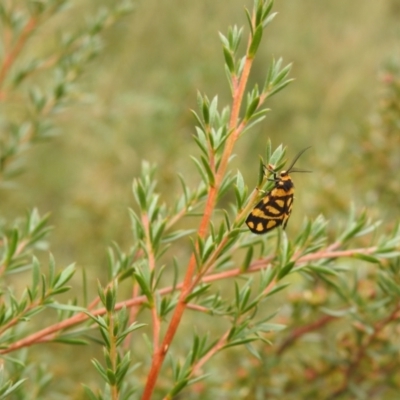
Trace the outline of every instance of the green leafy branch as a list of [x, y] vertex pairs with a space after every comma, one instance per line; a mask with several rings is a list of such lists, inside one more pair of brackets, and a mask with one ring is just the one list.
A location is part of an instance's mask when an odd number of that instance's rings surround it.
[[[0, 65], [0, 101], [5, 107], [18, 106], [23, 110], [19, 117], [9, 117], [7, 123], [3, 125], [0, 140], [0, 179], [3, 183], [21, 171], [21, 155], [36, 142], [50, 138], [54, 133], [54, 121], [57, 114], [78, 97], [77, 82], [87, 66], [99, 53], [101, 46], [100, 34], [112, 25], [122, 16], [131, 10], [130, 2], [123, 0], [116, 3], [112, 9], [103, 9], [89, 21], [86, 27], [77, 32], [66, 32], [58, 38], [57, 49], [42, 57], [33, 57], [22, 62], [19, 60], [29, 41], [33, 39], [39, 28], [43, 26], [56, 14], [62, 11], [69, 0], [49, 0], [51, 1], [30, 2], [31, 7], [23, 9], [11, 3], [0, 5], [0, 19], [3, 23], [2, 37], [5, 48], [3, 59]], [[45, 76], [44, 84], [36, 84], [38, 76]], [[25, 84], [29, 89], [25, 90]]]

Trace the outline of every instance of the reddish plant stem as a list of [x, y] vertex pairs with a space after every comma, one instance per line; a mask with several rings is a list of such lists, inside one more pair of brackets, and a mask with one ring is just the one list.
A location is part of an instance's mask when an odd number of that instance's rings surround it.
[[[206, 362], [227, 344], [227, 340], [230, 332], [229, 328], [224, 334], [212, 348], [200, 359], [197, 362], [193, 367], [192, 369], [191, 376], [195, 375]], [[264, 294], [267, 294], [274, 286], [276, 282], [272, 281], [264, 291]]]
[[153, 346], [155, 351], [158, 351], [160, 332], [160, 320], [158, 316], [157, 311], [155, 304], [153, 304], [151, 310], [152, 319], [153, 327]]
[[[204, 238], [207, 232], [213, 211], [215, 207], [218, 190], [221, 184], [227, 168], [228, 162], [232, 152], [235, 143], [239, 136], [240, 132], [237, 128], [242, 100], [253, 60], [247, 58], [239, 81], [239, 85], [234, 90], [232, 112], [229, 127], [232, 132], [228, 139], [222, 155], [220, 165], [215, 175], [215, 185], [209, 187], [208, 195], [203, 216], [199, 226], [198, 235], [200, 238]], [[141, 400], [149, 400], [152, 394], [162, 365], [166, 354], [175, 335], [186, 307], [186, 298], [190, 293], [192, 285], [192, 280], [195, 274], [196, 268], [196, 260], [194, 254], [192, 254], [186, 272], [181, 292], [178, 301], [160, 348], [153, 352], [153, 357], [151, 366]]]
[[[139, 309], [139, 305], [135, 305], [137, 306], [133, 306], [130, 308], [129, 317], [129, 325], [130, 325], [136, 321], [136, 319]], [[132, 298], [135, 298], [139, 296], [139, 286], [136, 281], [133, 287], [132, 294]], [[130, 342], [132, 335], [132, 331], [131, 333], [127, 335], [124, 341], [124, 347], [127, 351], [128, 350], [130, 346]]]
[[[142, 398], [143, 400], [150, 399], [160, 370], [164, 359], [173, 338], [174, 337], [186, 306], [185, 300], [190, 291], [191, 282], [196, 266], [195, 256], [192, 254], [185, 276], [177, 305], [174, 311], [166, 333], [160, 347], [154, 350], [152, 363]], [[205, 212], [203, 216], [199, 231], [199, 236], [204, 237], [211, 214], [216, 195], [216, 187], [211, 187], [209, 191]]]
[[[38, 21], [35, 17], [31, 17], [28, 21], [21, 33], [17, 41], [14, 46], [9, 53], [5, 55], [2, 65], [0, 69], [0, 89], [3, 85], [6, 77], [10, 69], [20, 53], [33, 30], [35, 29]], [[3, 93], [0, 92], [0, 100], [4, 99]]]
[[[30, 346], [34, 344], [54, 340], [56, 333], [85, 321], [89, 318], [86, 313], [80, 313], [63, 321], [50, 326], [39, 331], [20, 340], [15, 342], [6, 348], [0, 350], [0, 354], [6, 354], [21, 348]], [[272, 260], [272, 256], [267, 258], [258, 260], [251, 263], [248, 269], [244, 271], [240, 268], [233, 269], [204, 276], [202, 282], [211, 282], [234, 277], [249, 273], [255, 273], [269, 266]], [[331, 259], [347, 257], [351, 257], [356, 254], [371, 254], [376, 251], [376, 247], [370, 247], [368, 248], [355, 249], [336, 251], [323, 251], [303, 256], [297, 259], [295, 263], [300, 264], [305, 262], [323, 259]], [[147, 297], [143, 295], [131, 299], [117, 303], [114, 310], [119, 310], [125, 307], [127, 308], [139, 306], [147, 301]], [[180, 283], [173, 287], [171, 286], [159, 290], [159, 295], [165, 295], [177, 290], [182, 290], [184, 283]], [[92, 315], [102, 315], [106, 313], [106, 308], [102, 308], [92, 311]], [[96, 302], [94, 301], [91, 306]]]
[[201, 312], [206, 314], [210, 314], [211, 312], [212, 311], [208, 308], [194, 303], [187, 303], [186, 305], [187, 309], [189, 309], [195, 311]]
[[[197, 362], [193, 367], [192, 369], [191, 376], [195, 375], [205, 363], [209, 360], [219, 351], [227, 344], [227, 340], [229, 336], [230, 330], [229, 328], [224, 334], [212, 348], [200, 359]], [[274, 279], [263, 292], [265, 295], [275, 286], [276, 282]], [[204, 310], [200, 310], [198, 311], [202, 311]]]
[[326, 325], [337, 318], [329, 315], [325, 315], [318, 320], [293, 330], [291, 333], [279, 347], [276, 352], [277, 355], [280, 355], [290, 346], [297, 340], [304, 335], [310, 332], [317, 330]]
[[226, 343], [229, 335], [230, 330], [227, 330], [221, 337], [215, 345], [200, 359], [198, 361], [193, 367], [191, 375], [192, 376], [196, 374], [206, 362], [220, 350], [221, 350]]

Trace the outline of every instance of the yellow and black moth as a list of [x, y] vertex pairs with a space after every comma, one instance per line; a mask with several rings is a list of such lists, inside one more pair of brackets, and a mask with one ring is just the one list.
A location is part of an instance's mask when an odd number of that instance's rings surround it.
[[294, 195], [294, 185], [289, 173], [298, 172], [312, 172], [310, 171], [293, 168], [295, 163], [299, 158], [310, 146], [299, 152], [294, 159], [287, 170], [282, 170], [278, 175], [276, 171], [269, 166], [264, 168], [271, 172], [274, 177], [270, 180], [274, 182], [274, 186], [271, 191], [267, 192], [261, 200], [255, 207], [248, 216], [245, 222], [251, 231], [256, 234], [263, 234], [281, 225], [285, 229], [292, 210]]

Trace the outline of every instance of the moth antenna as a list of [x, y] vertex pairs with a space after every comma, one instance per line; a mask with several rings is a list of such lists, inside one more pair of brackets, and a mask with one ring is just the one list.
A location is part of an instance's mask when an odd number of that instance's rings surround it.
[[[289, 167], [286, 171], [287, 173], [291, 172], [293, 167], [301, 155], [307, 150], [313, 146], [308, 146], [299, 152], [295, 157]], [[300, 172], [298, 169], [297, 171], [293, 171], [296, 172]], [[305, 172], [307, 171], [303, 171], [301, 172]], [[307, 172], [309, 172], [308, 170]]]
[[309, 173], [314, 172], [310, 170], [306, 170], [297, 168], [293, 168], [289, 171], [292, 173], [294, 172]]

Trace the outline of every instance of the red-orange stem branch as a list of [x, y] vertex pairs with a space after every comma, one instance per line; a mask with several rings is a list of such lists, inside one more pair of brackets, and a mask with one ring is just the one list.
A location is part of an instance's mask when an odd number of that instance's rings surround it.
[[[215, 207], [218, 190], [225, 174], [230, 156], [231, 156], [234, 145], [239, 136], [240, 132], [238, 125], [240, 109], [252, 63], [252, 59], [247, 58], [239, 81], [239, 85], [234, 89], [233, 96], [233, 103], [229, 128], [231, 133], [228, 139], [222, 156], [220, 165], [216, 173], [214, 186], [210, 186], [203, 216], [199, 228], [198, 234], [200, 238], [204, 238], [207, 232], [213, 211]], [[142, 397], [142, 400], [148, 400], [150, 399], [166, 354], [175, 335], [186, 307], [186, 298], [190, 293], [192, 285], [192, 281], [196, 270], [196, 260], [194, 254], [192, 254], [186, 272], [182, 288], [177, 305], [175, 309], [163, 340], [158, 350], [153, 353], [153, 358], [152, 363]]]
[[[6, 354], [24, 347], [30, 346], [34, 344], [49, 341], [54, 339], [56, 333], [85, 321], [89, 318], [86, 313], [80, 313], [63, 321], [43, 329], [10, 345], [6, 348], [0, 349], [0, 354]], [[346, 257], [351, 257], [357, 254], [373, 254], [376, 250], [376, 246], [367, 248], [332, 251], [323, 251], [303, 256], [296, 260], [296, 264], [323, 259], [332, 259]], [[235, 277], [247, 273], [254, 273], [268, 267], [272, 259], [271, 257], [252, 262], [249, 268], [245, 272], [240, 268], [233, 269], [204, 276], [201, 282], [210, 282]], [[146, 296], [142, 295], [131, 299], [117, 303], [114, 310], [118, 310], [124, 307], [128, 308], [141, 305], [148, 300]], [[167, 287], [159, 290], [159, 295], [165, 295], [176, 290], [182, 290], [184, 283], [180, 283], [175, 286]], [[102, 315], [106, 313], [106, 309], [102, 308], [97, 310], [92, 311], [92, 315]]]
[[[2, 87], [5, 79], [10, 69], [15, 61], [22, 50], [25, 44], [31, 33], [35, 28], [37, 24], [37, 18], [31, 17], [25, 26], [12, 50], [7, 54], [5, 56], [2, 65], [0, 69], [0, 88]], [[0, 99], [4, 97], [0, 93]]]

